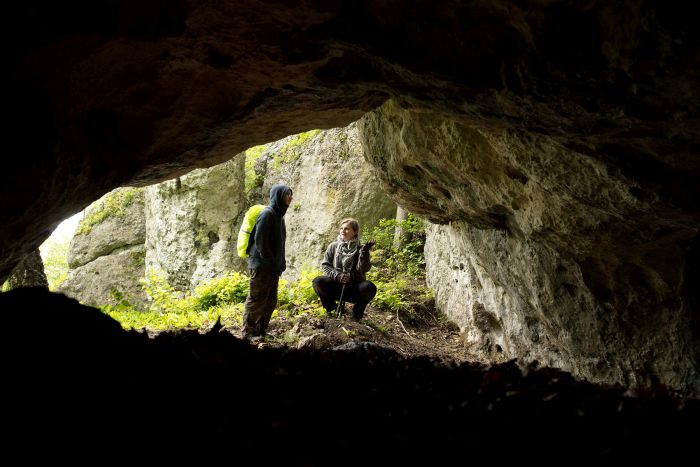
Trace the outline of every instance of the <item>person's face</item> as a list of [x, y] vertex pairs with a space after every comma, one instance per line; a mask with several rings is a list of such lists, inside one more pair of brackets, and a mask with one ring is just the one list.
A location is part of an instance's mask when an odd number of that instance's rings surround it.
[[290, 190], [289, 190], [285, 193], [284, 197], [284, 201], [287, 207], [289, 207], [291, 204], [293, 196], [293, 192]]
[[341, 238], [345, 241], [347, 241], [355, 237], [356, 233], [354, 229], [352, 227], [350, 223], [346, 223], [341, 225], [339, 231]]

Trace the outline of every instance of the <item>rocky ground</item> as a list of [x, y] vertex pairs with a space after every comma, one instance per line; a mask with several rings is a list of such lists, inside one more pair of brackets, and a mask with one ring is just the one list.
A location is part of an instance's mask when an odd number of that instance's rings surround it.
[[[329, 350], [343, 346], [348, 348], [354, 345], [371, 344], [394, 350], [399, 355], [406, 358], [419, 357], [427, 357], [436, 361], [459, 363], [470, 361], [470, 356], [465, 346], [458, 327], [433, 310], [426, 308], [416, 309], [411, 316], [382, 310], [369, 305], [364, 318], [359, 323], [350, 319], [350, 307], [342, 317], [330, 317], [320, 318], [305, 314], [291, 318], [281, 317], [272, 320], [265, 340], [253, 344], [260, 348], [287, 348], [323, 350]], [[233, 335], [240, 337], [240, 332], [236, 329], [230, 329]]]
[[[7, 319], [2, 344], [4, 456], [27, 465], [65, 462], [74, 465], [432, 465], [531, 462], [541, 465], [581, 464], [598, 465], [677, 463], [695, 457], [700, 424], [700, 401], [682, 398], [660, 387], [632, 395], [622, 388], [602, 387], [575, 380], [567, 373], [548, 368], [521, 368], [512, 361], [488, 366], [470, 362], [460, 345], [458, 333], [436, 317], [409, 322], [371, 309], [362, 323], [333, 319], [272, 323], [270, 339], [252, 346], [219, 326], [204, 334], [196, 331], [166, 332], [152, 338], [143, 333], [126, 332], [108, 316], [66, 297], [37, 289], [21, 289], [0, 294], [0, 308]], [[284, 338], [297, 325], [299, 339]]]

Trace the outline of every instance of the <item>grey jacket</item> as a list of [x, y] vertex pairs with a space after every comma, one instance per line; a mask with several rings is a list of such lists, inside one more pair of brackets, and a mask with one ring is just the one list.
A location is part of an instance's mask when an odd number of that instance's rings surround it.
[[[354, 261], [354, 269], [350, 272], [352, 281], [353, 283], [361, 282], [366, 280], [366, 272], [371, 269], [370, 252], [365, 253], [360, 247]], [[335, 280], [338, 275], [343, 272], [340, 265], [334, 265], [334, 261], [336, 250], [339, 242], [337, 240], [330, 244], [325, 253], [324, 258], [321, 264], [321, 268], [324, 274]]]

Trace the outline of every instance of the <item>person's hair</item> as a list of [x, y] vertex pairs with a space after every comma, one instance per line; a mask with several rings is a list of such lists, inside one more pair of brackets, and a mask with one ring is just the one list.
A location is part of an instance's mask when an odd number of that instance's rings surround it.
[[344, 219], [340, 222], [339, 227], [341, 227], [345, 224], [350, 224], [354, 231], [356, 236], [359, 236], [360, 229], [359, 228], [359, 222], [355, 219], [351, 218], [347, 218], [345, 219]]

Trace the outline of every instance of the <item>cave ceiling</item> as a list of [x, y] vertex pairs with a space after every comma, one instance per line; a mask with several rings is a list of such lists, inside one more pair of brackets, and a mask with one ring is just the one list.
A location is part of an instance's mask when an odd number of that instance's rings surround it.
[[436, 112], [463, 123], [478, 122], [481, 127], [506, 128], [555, 138], [562, 144], [592, 155], [663, 197], [697, 228], [700, 132], [698, 66], [700, 34], [695, 24], [697, 7], [676, 2], [636, 1], [351, 1], [142, 1], [86, 2], [86, 1], [14, 3], [6, 12], [6, 34], [11, 40], [10, 63], [4, 101], [7, 114], [5, 168], [0, 176], [2, 237], [0, 273], [4, 279], [21, 258], [39, 246], [59, 222], [117, 186], [150, 184], [225, 161], [246, 148], [309, 129], [345, 126], [391, 98], [404, 108]]

